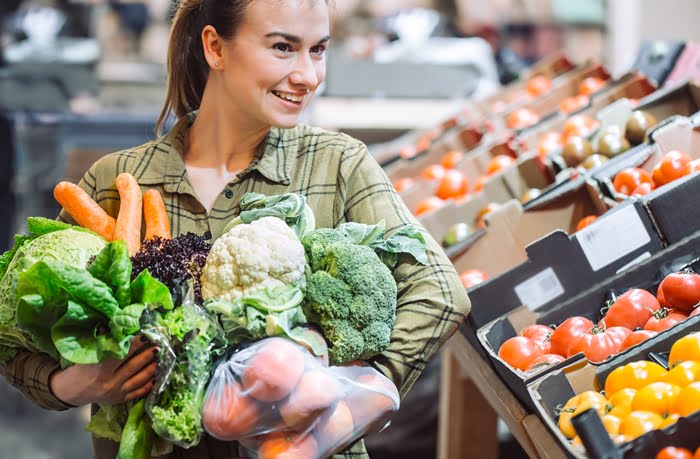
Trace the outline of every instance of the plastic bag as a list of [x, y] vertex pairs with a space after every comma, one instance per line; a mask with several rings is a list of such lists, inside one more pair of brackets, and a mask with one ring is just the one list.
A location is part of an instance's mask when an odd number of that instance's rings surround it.
[[141, 332], [160, 348], [156, 384], [146, 400], [146, 410], [151, 420], [153, 429], [158, 436], [184, 448], [192, 447], [199, 443], [203, 432], [201, 421], [201, 412], [205, 397], [207, 384], [216, 358], [224, 353], [226, 344], [222, 328], [214, 316], [195, 304], [193, 290], [189, 290], [182, 305], [164, 313], [149, 312]]
[[344, 449], [368, 433], [381, 430], [399, 407], [398, 391], [391, 381], [372, 368], [361, 363], [339, 367], [327, 367], [322, 357], [316, 357], [304, 347], [284, 338], [272, 337], [254, 343], [240, 350], [218, 364], [208, 388], [203, 410], [202, 419], [205, 430], [214, 437], [224, 441], [238, 440], [245, 449], [240, 453], [253, 459], [271, 459], [289, 454], [307, 459], [324, 458]]

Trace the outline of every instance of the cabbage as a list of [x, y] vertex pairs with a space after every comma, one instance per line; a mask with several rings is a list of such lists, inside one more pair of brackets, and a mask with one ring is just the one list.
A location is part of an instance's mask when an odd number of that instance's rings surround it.
[[[15, 294], [19, 275], [39, 261], [59, 261], [68, 265], [80, 268], [85, 268], [91, 258], [97, 255], [106, 246], [106, 241], [100, 237], [88, 231], [62, 223], [43, 219], [35, 219], [29, 222], [30, 236], [23, 236], [18, 238], [18, 243], [8, 255], [14, 254], [7, 265], [6, 270], [0, 282], [0, 361], [12, 357], [19, 349], [38, 350], [29, 336], [18, 329], [16, 322], [16, 313], [19, 300]], [[46, 232], [37, 237], [36, 232]]]

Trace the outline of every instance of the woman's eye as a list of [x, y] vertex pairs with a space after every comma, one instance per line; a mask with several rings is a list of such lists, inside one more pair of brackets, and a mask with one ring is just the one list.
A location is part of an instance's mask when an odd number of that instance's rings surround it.
[[273, 45], [273, 49], [283, 52], [289, 52], [292, 50], [290, 45], [289, 44], [280, 42]]
[[326, 46], [324, 45], [318, 45], [311, 48], [311, 53], [314, 54], [323, 55], [326, 50]]

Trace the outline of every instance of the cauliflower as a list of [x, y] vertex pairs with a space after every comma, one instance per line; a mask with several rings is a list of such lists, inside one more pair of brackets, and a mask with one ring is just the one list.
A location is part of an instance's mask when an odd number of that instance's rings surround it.
[[247, 224], [237, 225], [214, 242], [205, 264], [202, 275], [202, 295], [205, 300], [217, 298], [228, 302], [263, 288], [273, 288], [285, 285], [300, 285], [303, 281], [306, 261], [304, 249], [295, 232], [282, 219], [275, 217], [264, 217]]

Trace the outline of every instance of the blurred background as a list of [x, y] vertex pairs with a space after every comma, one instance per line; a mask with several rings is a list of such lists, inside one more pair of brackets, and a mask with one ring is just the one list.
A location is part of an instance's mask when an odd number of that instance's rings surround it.
[[[616, 77], [625, 73], [645, 49], [646, 55], [661, 59], [680, 41], [700, 41], [700, 3], [696, 0], [490, 0], [336, 0], [333, 13], [333, 42], [328, 58], [327, 81], [305, 116], [307, 123], [350, 133], [369, 144], [391, 141], [404, 133], [455, 113], [466, 99], [482, 99], [513, 80], [540, 58], [562, 52], [575, 63], [592, 59], [605, 65]], [[162, 104], [166, 79], [165, 65], [170, 15], [176, 0], [0, 0], [0, 222], [0, 248], [6, 249], [15, 233], [22, 233], [27, 215], [55, 216], [59, 210], [51, 193], [56, 182], [65, 179], [77, 182], [88, 167], [103, 154], [144, 143], [154, 137], [154, 124]], [[89, 437], [82, 431], [88, 416], [84, 410], [49, 414], [31, 406], [9, 387], [0, 382], [0, 444], [5, 458], [81, 458], [90, 456]], [[397, 419], [388, 430], [368, 441], [373, 458], [436, 458], [439, 366], [436, 360], [411, 393]], [[523, 455], [505, 429], [501, 429], [501, 457], [517, 458]]]

